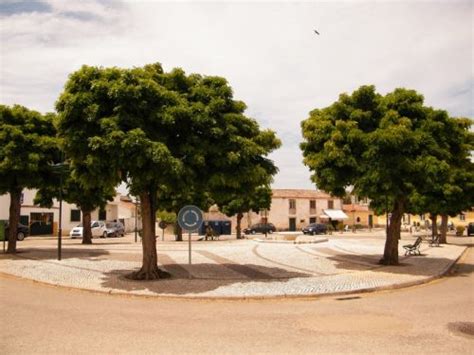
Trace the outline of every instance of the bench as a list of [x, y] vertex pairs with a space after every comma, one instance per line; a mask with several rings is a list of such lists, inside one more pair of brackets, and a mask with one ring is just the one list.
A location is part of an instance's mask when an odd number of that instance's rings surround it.
[[419, 249], [422, 242], [422, 237], [418, 237], [414, 243], [412, 244], [405, 245], [402, 247], [406, 250], [405, 255], [421, 255], [420, 251]]
[[440, 234], [439, 236], [439, 234], [434, 236], [431, 235], [426, 237], [426, 241], [428, 242], [430, 247], [436, 246], [439, 247]]
[[204, 238], [207, 242], [208, 239], [213, 240], [219, 240], [220, 234], [219, 234], [215, 231], [212, 228], [212, 231], [206, 231]]

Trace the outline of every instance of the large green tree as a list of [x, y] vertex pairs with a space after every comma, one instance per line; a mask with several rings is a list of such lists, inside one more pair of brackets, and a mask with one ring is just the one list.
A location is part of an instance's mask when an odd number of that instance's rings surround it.
[[60, 135], [64, 140], [64, 148], [75, 172], [75, 176], [86, 189], [115, 186], [122, 180], [127, 180], [131, 194], [140, 197], [142, 221], [142, 241], [143, 251], [142, 268], [130, 276], [136, 279], [154, 279], [168, 276], [165, 272], [158, 268], [155, 235], [156, 203], [157, 186], [172, 179], [178, 179], [182, 168], [182, 162], [171, 154], [164, 141], [170, 133], [163, 124], [169, 119], [173, 119], [176, 111], [180, 110], [180, 97], [159, 83], [163, 72], [160, 65], [134, 69], [104, 68], [84, 66], [70, 76], [56, 105], [59, 116], [58, 130]]
[[52, 114], [43, 115], [37, 112], [18, 105], [10, 106], [0, 105], [0, 194], [9, 193], [11, 199], [9, 213], [9, 220], [8, 253], [16, 253], [16, 243], [17, 227], [20, 217], [21, 195], [23, 188], [38, 188], [44, 186], [52, 164], [57, 163], [59, 159], [56, 148], [57, 144]]
[[404, 212], [410, 210], [411, 201], [422, 192], [429, 174], [425, 168], [433, 165], [431, 161], [439, 159], [439, 154], [445, 154], [444, 150], [432, 135], [428, 127], [439, 122], [438, 112], [423, 105], [423, 96], [413, 90], [397, 89], [383, 96], [377, 93], [374, 86], [362, 86], [350, 95], [342, 94], [337, 101], [328, 107], [311, 111], [309, 118], [302, 122], [302, 128], [304, 141], [301, 145], [305, 164], [313, 171], [312, 178], [318, 187], [338, 196], [343, 196], [346, 187], [352, 185], [357, 195], [370, 198], [372, 207], [379, 212], [391, 212], [390, 223], [381, 264], [398, 265], [398, 244], [401, 221]]
[[121, 180], [127, 181], [131, 194], [140, 197], [143, 226], [142, 240], [143, 250], [142, 268], [131, 276], [136, 279], [155, 279], [169, 275], [158, 268], [155, 235], [155, 223], [160, 186], [168, 186], [172, 191], [178, 179], [192, 189], [196, 186], [219, 186], [225, 184], [230, 171], [238, 168], [239, 157], [250, 155], [256, 160], [262, 159], [266, 152], [255, 144], [255, 135], [259, 135], [258, 141], [268, 139], [274, 132], [260, 130], [257, 123], [244, 115], [245, 105], [233, 99], [232, 90], [224, 78], [210, 77], [193, 74], [188, 76], [179, 68], [165, 74], [160, 64], [154, 64], [132, 69], [84, 67], [71, 75], [57, 104], [60, 136], [65, 138], [65, 150], [72, 164], [80, 162], [84, 169], [75, 168], [76, 176], [84, 187], [99, 184], [115, 184]]

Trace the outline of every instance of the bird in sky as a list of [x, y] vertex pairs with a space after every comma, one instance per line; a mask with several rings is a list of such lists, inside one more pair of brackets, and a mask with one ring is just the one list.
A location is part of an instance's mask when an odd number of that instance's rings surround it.
[[318, 35], [320, 35], [320, 33], [316, 30], [313, 31]]

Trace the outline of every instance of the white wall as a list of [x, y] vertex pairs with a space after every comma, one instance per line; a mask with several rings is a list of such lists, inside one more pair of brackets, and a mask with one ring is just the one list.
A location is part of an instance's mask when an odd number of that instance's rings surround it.
[[[37, 190], [31, 189], [25, 189], [23, 192], [23, 202], [21, 206], [20, 215], [25, 215], [29, 216], [31, 221], [31, 213], [53, 213], [53, 220], [56, 228], [58, 227], [59, 215], [59, 202], [54, 199], [52, 208], [43, 208], [34, 205], [33, 201]], [[121, 213], [119, 215], [120, 195], [117, 195], [114, 200], [105, 207], [107, 220], [117, 220], [120, 218], [124, 218], [126, 221], [126, 230], [134, 229], [135, 221], [128, 220], [132, 212], [120, 209]], [[81, 215], [81, 222], [71, 221], [71, 210], [78, 209], [76, 205], [63, 201], [62, 206], [62, 230], [64, 235], [68, 235], [71, 229], [82, 222], [82, 213]], [[9, 212], [10, 198], [9, 194], [0, 195], [0, 220], [9, 220]], [[91, 213], [91, 220], [97, 220], [100, 211], [96, 210]]]

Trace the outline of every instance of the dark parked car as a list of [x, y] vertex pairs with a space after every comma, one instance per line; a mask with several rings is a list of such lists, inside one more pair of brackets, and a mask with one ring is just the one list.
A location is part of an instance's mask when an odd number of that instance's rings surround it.
[[276, 230], [275, 226], [271, 223], [258, 223], [260, 224], [256, 224], [244, 229], [244, 234], [249, 234], [264, 233], [266, 232], [270, 234], [276, 231]]
[[106, 222], [106, 227], [107, 237], [123, 237], [125, 233], [123, 224], [119, 222]]
[[472, 222], [468, 224], [467, 229], [467, 235], [469, 236], [474, 235], [474, 223]]
[[308, 234], [312, 235], [317, 234], [325, 234], [327, 230], [327, 225], [319, 223], [312, 223], [302, 229], [302, 231], [304, 234]]
[[[29, 230], [28, 226], [18, 223], [17, 234], [17, 240], [22, 241], [22, 240], [29, 235]], [[8, 241], [9, 226], [8, 222], [6, 222], [5, 227], [5, 237]]]

